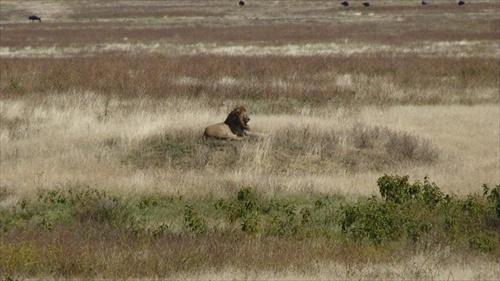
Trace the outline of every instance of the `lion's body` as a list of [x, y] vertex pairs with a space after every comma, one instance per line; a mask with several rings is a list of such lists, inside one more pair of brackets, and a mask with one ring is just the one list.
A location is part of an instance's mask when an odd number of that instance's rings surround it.
[[249, 127], [248, 123], [250, 120], [248, 113], [245, 107], [241, 106], [233, 109], [224, 122], [211, 125], [206, 128], [204, 132], [204, 137], [207, 138], [230, 139], [240, 139], [248, 134]]
[[215, 124], [209, 126], [205, 129], [204, 136], [208, 138], [213, 137], [211, 138], [228, 139], [238, 139], [243, 136], [242, 135], [238, 136], [237, 134], [233, 133], [230, 127], [226, 124], [222, 122], [223, 123], [219, 123]]

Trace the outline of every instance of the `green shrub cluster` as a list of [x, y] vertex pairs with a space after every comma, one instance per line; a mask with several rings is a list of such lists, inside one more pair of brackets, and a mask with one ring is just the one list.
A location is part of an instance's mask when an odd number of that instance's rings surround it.
[[385, 175], [377, 180], [382, 199], [373, 197], [355, 202], [346, 202], [345, 199], [328, 196], [321, 196], [301, 202], [297, 199], [292, 201], [271, 199], [267, 200], [261, 199], [248, 188], [241, 189], [234, 200], [219, 200], [215, 207], [225, 216], [229, 223], [238, 225], [243, 232], [267, 236], [284, 236], [302, 239], [322, 236], [331, 239], [339, 239], [361, 243], [378, 245], [390, 243], [406, 243], [423, 247], [432, 247], [436, 245], [448, 245], [463, 249], [468, 248], [485, 252], [490, 252], [499, 248], [500, 229], [499, 198], [500, 185], [491, 190], [483, 185], [483, 195], [470, 195], [464, 199], [444, 194], [435, 183], [431, 183], [427, 177], [421, 182], [409, 183], [409, 176], [389, 176]]
[[500, 252], [500, 185], [492, 189], [484, 185], [482, 195], [474, 194], [461, 198], [445, 194], [426, 177], [423, 182], [409, 183], [409, 176], [391, 176], [385, 175], [377, 180], [381, 197], [362, 198], [354, 202], [340, 196], [311, 194], [265, 197], [248, 187], [241, 188], [233, 197], [221, 198], [189, 198], [166, 196], [134, 198], [119, 197], [93, 187], [77, 185], [66, 188], [39, 191], [38, 199], [34, 202], [22, 201], [13, 209], [0, 209], [0, 224], [2, 233], [23, 229], [51, 231], [58, 226], [75, 225], [97, 229], [114, 229], [137, 238], [144, 237], [154, 238], [163, 236], [225, 234], [249, 235], [253, 237], [273, 237], [303, 240], [320, 238], [336, 243], [350, 243], [381, 246], [393, 243], [428, 248], [436, 246], [452, 246], [456, 249], [471, 249], [482, 252]]
[[482, 195], [470, 195], [463, 199], [448, 195], [444, 195], [436, 184], [430, 182], [427, 177], [421, 182], [409, 183], [409, 176], [384, 176], [378, 179], [378, 185], [383, 200], [381, 201], [373, 197], [355, 204], [346, 204], [342, 206], [340, 221], [342, 232], [352, 239], [378, 244], [401, 240], [405, 240], [424, 246], [431, 246], [435, 244], [462, 246], [469, 245], [472, 249], [488, 252], [499, 248], [500, 214], [498, 210], [500, 185], [491, 190], [484, 184]]
[[127, 235], [138, 237], [152, 236], [157, 237], [170, 233], [188, 232], [201, 233], [205, 231], [205, 222], [195, 210], [181, 197], [176, 198], [167, 196], [163, 197], [154, 197], [146, 196], [138, 198], [125, 197], [111, 194], [103, 190], [86, 185], [76, 184], [70, 186], [51, 189], [40, 189], [35, 201], [21, 200], [13, 209], [0, 209], [0, 233], [12, 230], [40, 230], [51, 231], [59, 226], [72, 225], [79, 225], [83, 227], [107, 229], [116, 229]]
[[123, 200], [116, 196], [111, 195], [104, 191], [84, 185], [77, 184], [64, 188], [59, 188], [47, 190], [43, 189], [39, 190], [37, 199], [34, 203], [23, 200], [14, 208], [10, 211], [4, 209], [1, 210], [0, 223], [4, 232], [13, 227], [22, 228], [41, 228], [46, 230], [50, 230], [56, 225], [73, 222], [84, 223], [96, 223], [100, 224], [104, 223], [115, 224], [126, 217], [127, 208], [122, 204]]
[[223, 218], [227, 219], [228, 223], [235, 225], [242, 231], [249, 234], [255, 234], [260, 237], [265, 236], [292, 237], [300, 239], [324, 236], [336, 232], [336, 208], [342, 199], [330, 196], [323, 196], [307, 198], [290, 198], [288, 199], [276, 198], [267, 199], [261, 198], [250, 188], [246, 187], [239, 190], [237, 194], [236, 198], [225, 199], [221, 199], [216, 202], [215, 206]]

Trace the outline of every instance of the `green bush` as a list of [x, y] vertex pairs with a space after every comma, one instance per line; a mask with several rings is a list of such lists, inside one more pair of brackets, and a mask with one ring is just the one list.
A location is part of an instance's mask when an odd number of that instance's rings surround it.
[[382, 199], [381, 201], [374, 197], [352, 204], [344, 204], [340, 211], [340, 224], [343, 233], [352, 239], [377, 244], [406, 240], [418, 245], [426, 245], [434, 243], [450, 243], [457, 246], [468, 247], [481, 251], [492, 251], [499, 248], [499, 232], [500, 220], [496, 213], [498, 205], [496, 189], [491, 191], [485, 186], [483, 196], [469, 195], [465, 200], [444, 194], [435, 183], [430, 183], [426, 176], [423, 183], [417, 181], [411, 184], [408, 176], [391, 176], [385, 175], [377, 180]]
[[500, 218], [500, 185], [498, 185], [494, 188], [490, 190], [487, 185], [483, 185], [483, 196], [486, 196], [488, 200], [490, 200], [495, 206], [496, 215], [499, 220]]
[[143, 237], [157, 238], [174, 235], [208, 235], [212, 233], [295, 239], [325, 239], [334, 243], [344, 242], [381, 246], [393, 243], [408, 246], [425, 248], [435, 244], [452, 246], [456, 249], [470, 249], [481, 252], [500, 252], [499, 186], [492, 189], [485, 185], [482, 195], [474, 194], [461, 198], [444, 194], [435, 183], [431, 183], [428, 178], [410, 183], [408, 176], [392, 176], [384, 175], [377, 181], [381, 197], [361, 198], [354, 202], [338, 196], [315, 194], [264, 197], [249, 187], [244, 187], [228, 198], [190, 198], [163, 196], [150, 196], [139, 198], [120, 197], [90, 186], [76, 185], [48, 190], [39, 190], [38, 200], [32, 201], [21, 200], [13, 209], [0, 209], [1, 232], [5, 233], [24, 229], [50, 232], [63, 226], [75, 225], [79, 227], [95, 229], [112, 229], [139, 239]]
[[435, 206], [447, 198], [434, 183], [430, 183], [428, 177], [425, 177], [423, 184], [418, 181], [413, 184], [408, 183], [409, 177], [407, 176], [389, 176], [385, 175], [378, 179], [377, 182], [381, 196], [387, 201], [397, 204], [403, 204], [409, 201], [415, 201], [424, 203], [429, 206]]
[[206, 224], [204, 220], [195, 212], [192, 206], [186, 205], [184, 211], [184, 224], [185, 226], [190, 232], [201, 233], [205, 232], [206, 228]]

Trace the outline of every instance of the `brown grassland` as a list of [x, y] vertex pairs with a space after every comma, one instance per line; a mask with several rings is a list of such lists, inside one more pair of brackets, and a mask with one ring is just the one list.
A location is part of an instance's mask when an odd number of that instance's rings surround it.
[[[426, 7], [414, 0], [373, 1], [371, 7], [363, 7], [360, 0], [350, 1], [350, 7], [342, 7], [339, 1], [311, 0], [268, 1], [250, 0], [241, 8], [236, 0], [94, 1], [0, 1], [0, 280], [12, 280], [29, 278], [249, 280], [358, 280], [362, 279], [421, 280], [499, 280], [500, 269], [500, 1], [468, 1], [461, 7], [454, 1], [430, 1]], [[243, 104], [251, 111], [250, 127], [266, 136], [259, 140], [204, 142], [201, 137], [205, 126], [223, 121], [231, 109]], [[383, 175], [408, 176], [423, 193], [401, 202], [382, 193]], [[438, 186], [435, 204], [424, 199]], [[42, 23], [27, 21], [32, 13], [42, 17]], [[495, 195], [497, 217], [492, 213]]]

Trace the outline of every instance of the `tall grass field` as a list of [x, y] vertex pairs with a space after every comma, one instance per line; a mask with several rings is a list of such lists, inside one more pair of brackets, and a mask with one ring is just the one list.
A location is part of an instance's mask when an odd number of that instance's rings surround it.
[[[28, 1], [2, 0], [0, 4], [0, 280], [51, 279], [270, 280], [499, 280], [500, 272], [500, 1], [468, 1], [460, 7], [456, 1], [428, 1], [427, 5], [407, 0], [371, 1], [369, 8], [356, 0], [346, 7], [334, 0], [246, 1], [241, 8], [237, 1], [219, 0], [195, 1]], [[236, 141], [203, 139], [206, 126], [224, 121], [231, 109], [243, 105], [250, 111], [250, 127], [262, 137]], [[27, 20], [32, 13], [41, 17], [41, 22]]]

